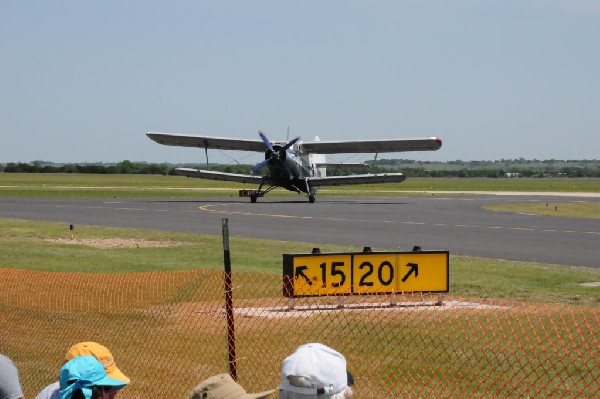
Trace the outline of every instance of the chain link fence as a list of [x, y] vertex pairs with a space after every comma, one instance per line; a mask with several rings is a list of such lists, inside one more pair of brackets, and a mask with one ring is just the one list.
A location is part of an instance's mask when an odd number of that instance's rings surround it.
[[207, 377], [234, 369], [239, 383], [250, 393], [278, 387], [281, 362], [300, 345], [309, 342], [321, 342], [343, 353], [356, 380], [354, 389], [356, 398], [440, 397], [598, 397], [600, 393], [600, 327], [598, 307], [497, 302], [446, 295], [440, 307], [438, 296], [417, 295], [389, 297], [384, 295], [324, 296], [290, 299], [282, 296], [283, 276], [274, 274], [233, 272], [231, 289], [233, 300], [233, 327], [228, 325], [223, 272], [207, 270], [116, 274], [54, 273], [0, 268], [0, 326], [0, 351], [13, 359], [18, 366], [26, 398], [33, 398], [47, 384], [56, 380], [66, 351], [72, 344], [82, 341], [97, 341], [112, 350], [119, 368], [133, 380], [118, 398], [185, 398], [196, 384]]

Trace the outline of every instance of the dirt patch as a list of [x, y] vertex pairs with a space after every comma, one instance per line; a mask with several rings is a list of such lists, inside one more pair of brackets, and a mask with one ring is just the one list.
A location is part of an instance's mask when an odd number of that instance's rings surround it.
[[190, 245], [190, 243], [170, 240], [159, 240], [157, 241], [149, 240], [118, 238], [62, 238], [58, 239], [45, 240], [61, 244], [84, 245], [102, 249], [127, 248], [150, 248], [167, 247], [183, 245]]
[[579, 284], [582, 286], [589, 287], [600, 287], [600, 282], [590, 282], [588, 283], [583, 283]]

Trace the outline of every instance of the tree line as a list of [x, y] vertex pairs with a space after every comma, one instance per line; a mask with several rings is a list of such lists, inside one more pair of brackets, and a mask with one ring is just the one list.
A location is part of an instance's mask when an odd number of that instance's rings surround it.
[[149, 163], [137, 163], [127, 160], [114, 164], [60, 164], [62, 165], [44, 163], [40, 161], [34, 161], [30, 163], [8, 163], [4, 166], [0, 166], [0, 171], [7, 173], [73, 173], [96, 174], [155, 174], [166, 175], [173, 174], [174, 167], [164, 163], [159, 164]]
[[[328, 170], [327, 175], [340, 175], [374, 173], [403, 173], [409, 177], [457, 177], [470, 178], [539, 177], [583, 177], [600, 178], [600, 161], [528, 161], [521, 160], [481, 161], [420, 162], [404, 160], [381, 160], [370, 162], [368, 171], [361, 169], [342, 168]], [[250, 174], [253, 166], [240, 164], [230, 165], [200, 165], [196, 164], [176, 165], [165, 163], [156, 163], [134, 162], [126, 160], [115, 164], [55, 164], [38, 161], [27, 163], [14, 163], [0, 164], [0, 172], [7, 173], [73, 173], [106, 174], [136, 174], [175, 175], [175, 167], [181, 167], [198, 168], [238, 174]]]

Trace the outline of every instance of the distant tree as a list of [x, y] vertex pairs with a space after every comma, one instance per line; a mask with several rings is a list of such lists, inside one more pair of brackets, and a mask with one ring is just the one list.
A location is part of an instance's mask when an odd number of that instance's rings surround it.
[[43, 173], [55, 173], [59, 172], [59, 168], [54, 166], [48, 165], [47, 165], [43, 167], [40, 172]]
[[129, 160], [125, 160], [117, 164], [117, 168], [116, 169], [118, 174], [131, 174], [133, 173], [135, 169], [134, 164], [130, 161]]
[[61, 168], [63, 173], [75, 173], [77, 172], [76, 167], [77, 166], [72, 164], [68, 164], [66, 165], [65, 165]]

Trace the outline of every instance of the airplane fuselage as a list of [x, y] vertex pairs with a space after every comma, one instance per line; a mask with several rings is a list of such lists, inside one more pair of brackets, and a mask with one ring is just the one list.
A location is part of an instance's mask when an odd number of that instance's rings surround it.
[[308, 194], [312, 191], [314, 193], [316, 189], [310, 189], [305, 180], [311, 177], [311, 169], [298, 154], [291, 150], [280, 152], [281, 146], [273, 145], [273, 150], [279, 154], [274, 157], [273, 153], [270, 149], [265, 152], [265, 159], [270, 161], [266, 165], [269, 170], [269, 178], [267, 181], [268, 184], [281, 187], [291, 191]]

